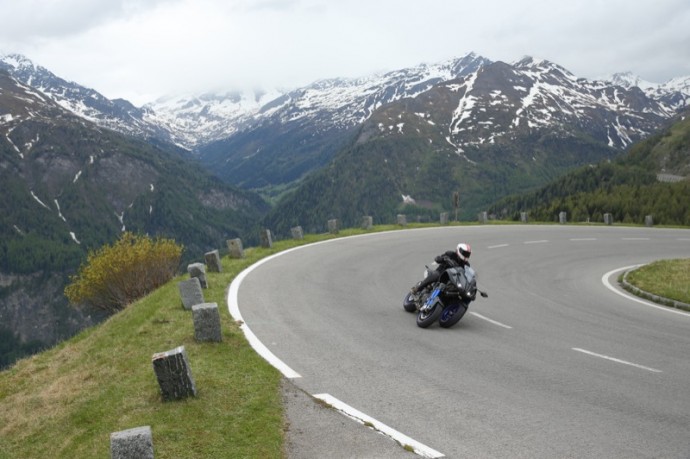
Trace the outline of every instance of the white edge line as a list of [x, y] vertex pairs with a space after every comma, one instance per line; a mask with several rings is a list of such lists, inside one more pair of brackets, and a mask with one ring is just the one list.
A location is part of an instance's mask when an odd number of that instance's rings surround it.
[[228, 309], [234, 320], [239, 322], [241, 328], [246, 338], [254, 350], [262, 357], [274, 367], [280, 371], [286, 378], [292, 379], [301, 377], [301, 375], [292, 369], [274, 355], [255, 335], [244, 321], [239, 310], [238, 299], [238, 293], [240, 285], [246, 276], [252, 271], [264, 263], [276, 257], [294, 249], [290, 249], [283, 252], [279, 252], [275, 254], [262, 259], [247, 268], [235, 277], [229, 287], [227, 298]]
[[471, 314], [479, 318], [484, 320], [501, 327], [508, 329], [512, 329], [512, 327], [486, 317], [473, 311], [470, 311], [470, 315]]
[[624, 271], [636, 268], [643, 265], [632, 265], [625, 267], [615, 269], [606, 273], [602, 276], [601, 280], [605, 287], [617, 294], [627, 299], [647, 306], [653, 308], [670, 313], [679, 314], [690, 318], [690, 313], [684, 312], [673, 308], [661, 306], [651, 302], [643, 300], [639, 298], [626, 293], [617, 289], [609, 283], [609, 279], [612, 275], [621, 271]]
[[546, 240], [535, 240], [533, 241], [524, 241], [523, 244], [534, 244], [547, 243], [550, 241]]
[[641, 369], [656, 373], [660, 373], [663, 371], [634, 363], [612, 357], [596, 353], [579, 348], [572, 348], [572, 350], [596, 357], [631, 366]]
[[438, 458], [445, 457], [445, 455], [413, 439], [348, 405], [334, 397], [328, 394], [317, 394], [313, 396], [328, 404], [347, 416], [363, 424], [367, 423], [372, 425], [374, 429], [390, 437], [402, 445], [412, 447], [415, 453], [421, 456], [429, 458]]

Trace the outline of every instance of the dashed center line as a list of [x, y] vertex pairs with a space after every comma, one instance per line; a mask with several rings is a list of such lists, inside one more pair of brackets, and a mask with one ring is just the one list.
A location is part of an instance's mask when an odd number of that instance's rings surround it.
[[486, 248], [491, 249], [500, 248], [509, 246], [509, 244], [500, 244], [496, 245], [489, 246]]
[[499, 322], [488, 318], [475, 312], [472, 311], [469, 313], [479, 318], [489, 322], [495, 325], [508, 329], [512, 329], [512, 327]]
[[648, 371], [656, 373], [660, 373], [663, 371], [634, 363], [608, 356], [596, 353], [579, 348], [572, 348], [572, 350], [586, 354], [592, 356], [619, 363], [631, 366]]
[[594, 238], [571, 238], [570, 241], [595, 241], [598, 239]]
[[532, 241], [526, 241], [522, 243], [524, 244], [534, 244], [547, 243], [550, 241], [546, 240], [536, 240]]

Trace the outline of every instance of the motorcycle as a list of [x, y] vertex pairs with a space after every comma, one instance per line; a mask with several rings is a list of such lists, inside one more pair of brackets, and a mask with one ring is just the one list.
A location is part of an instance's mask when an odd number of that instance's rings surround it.
[[[475, 300], [478, 291], [482, 297], [487, 298], [488, 294], [478, 289], [476, 272], [470, 267], [451, 266], [445, 269], [437, 282], [433, 283], [417, 294], [408, 293], [403, 300], [403, 309], [408, 312], [417, 312], [416, 324], [420, 327], [425, 329], [438, 320], [440, 327], [448, 328], [456, 324], [465, 314], [471, 302]], [[425, 277], [439, 265], [433, 268], [426, 267]]]

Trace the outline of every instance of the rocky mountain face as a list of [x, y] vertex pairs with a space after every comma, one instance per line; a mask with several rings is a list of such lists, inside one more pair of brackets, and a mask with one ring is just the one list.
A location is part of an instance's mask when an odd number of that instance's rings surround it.
[[244, 234], [268, 209], [267, 204], [254, 193], [233, 188], [207, 173], [196, 163], [174, 151], [165, 151], [146, 142], [102, 128], [68, 110], [41, 91], [18, 81], [5, 72], [0, 71], [0, 182], [3, 186], [0, 210], [0, 327], [10, 330], [20, 342], [36, 340], [51, 344], [90, 323], [89, 313], [68, 308], [62, 290], [70, 274], [74, 274], [88, 251], [113, 241], [125, 230], [173, 238], [185, 246], [185, 260], [199, 259], [206, 251], [221, 248], [227, 239]]

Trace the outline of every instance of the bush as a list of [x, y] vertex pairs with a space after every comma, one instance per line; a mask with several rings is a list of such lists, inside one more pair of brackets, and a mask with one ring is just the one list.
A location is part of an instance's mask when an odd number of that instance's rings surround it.
[[181, 258], [183, 247], [168, 239], [160, 239], [153, 240], [147, 236], [137, 235], [126, 231], [111, 247], [107, 245], [94, 252], [89, 252], [86, 263], [82, 265], [77, 275], [71, 277], [72, 283], [65, 288], [65, 295], [72, 305], [87, 304], [109, 312], [116, 312], [124, 309], [127, 305], [151, 292], [167, 282], [175, 276]]

